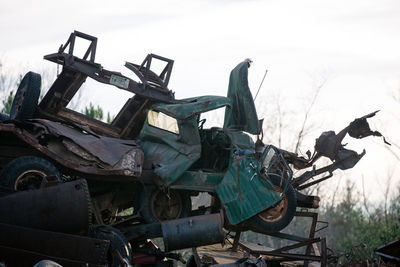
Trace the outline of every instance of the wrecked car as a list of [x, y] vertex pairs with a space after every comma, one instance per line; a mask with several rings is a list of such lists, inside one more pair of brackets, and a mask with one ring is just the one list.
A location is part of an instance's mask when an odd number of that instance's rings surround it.
[[[134, 73], [139, 82], [119, 73], [107, 70], [95, 61], [97, 38], [75, 31], [57, 53], [48, 55], [43, 58], [64, 66], [62, 71], [39, 104], [40, 76], [31, 72], [24, 77], [16, 94], [10, 116], [0, 123], [1, 170], [0, 183], [15, 190], [23, 190], [39, 186], [43, 178], [50, 177], [62, 182], [84, 178], [88, 181], [96, 224], [118, 224], [136, 220], [146, 224], [207, 213], [216, 213], [222, 209], [226, 217], [226, 227], [232, 229], [238, 227], [262, 233], [270, 233], [280, 231], [292, 221], [297, 206], [318, 208], [318, 197], [305, 195], [298, 191], [316, 183], [303, 184], [313, 177], [327, 171], [331, 174], [336, 168], [347, 169], [353, 167], [363, 155], [343, 148], [341, 142], [345, 134], [352, 133], [358, 138], [372, 135], [370, 130], [360, 134], [357, 127], [348, 127], [338, 137], [334, 132], [320, 137], [313, 157], [304, 158], [270, 145], [265, 146], [259, 138], [255, 143], [250, 135], [260, 135], [262, 127], [259, 122], [247, 79], [249, 60], [239, 63], [231, 72], [227, 97], [217, 96], [203, 96], [177, 100], [168, 86], [173, 64], [172, 60], [152, 54], [148, 55], [142, 64], [126, 63], [126, 67]], [[110, 125], [69, 109], [67, 105], [88, 77], [133, 93]], [[224, 124], [219, 128], [204, 129], [201, 113], [225, 107]], [[310, 168], [320, 156], [327, 156], [335, 162], [320, 171], [314, 169], [294, 178], [290, 165], [298, 169]], [[210, 206], [197, 211], [192, 210], [191, 196], [197, 195], [201, 192], [209, 193], [212, 197]], [[90, 44], [84, 56], [79, 58], [74, 55], [75, 38], [85, 38]], [[155, 59], [165, 63], [164, 69], [158, 74], [152, 71], [151, 64]], [[128, 219], [119, 213], [133, 207], [133, 213]]]

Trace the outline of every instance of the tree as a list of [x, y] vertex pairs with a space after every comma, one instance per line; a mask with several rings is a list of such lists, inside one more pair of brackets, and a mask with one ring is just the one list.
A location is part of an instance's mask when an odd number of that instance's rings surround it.
[[90, 116], [89, 117], [101, 120], [103, 119], [103, 110], [98, 104], [96, 108], [95, 108], [93, 104], [90, 101], [89, 106], [86, 106], [84, 111], [81, 112], [88, 116]]
[[109, 124], [111, 124], [115, 117], [115, 116], [110, 114], [110, 112], [107, 112], [107, 118], [106, 122]]
[[4, 99], [2, 100], [3, 108], [1, 109], [1, 113], [10, 114], [12, 104], [14, 97], [14, 91], [9, 91], [9, 95]]

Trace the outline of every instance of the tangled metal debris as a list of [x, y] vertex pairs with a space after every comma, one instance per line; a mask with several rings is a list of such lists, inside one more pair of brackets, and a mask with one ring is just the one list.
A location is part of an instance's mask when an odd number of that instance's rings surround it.
[[[28, 265], [43, 259], [55, 260], [66, 266], [105, 266], [128, 266], [136, 264], [172, 265], [166, 258], [184, 261], [180, 255], [169, 251], [223, 242], [226, 236], [226, 230], [235, 232], [238, 240], [241, 231], [249, 230], [288, 239], [299, 243], [264, 254], [287, 260], [321, 261], [322, 265], [327, 263], [325, 239], [315, 237], [316, 217], [312, 224], [313, 234], [306, 238], [291, 236], [280, 233], [292, 220], [294, 216], [303, 216], [296, 208], [319, 208], [319, 197], [305, 194], [302, 190], [330, 178], [336, 169], [351, 169], [365, 155], [345, 148], [342, 141], [346, 134], [356, 138], [383, 135], [370, 129], [367, 119], [376, 115], [377, 111], [355, 120], [337, 134], [332, 131], [324, 132], [316, 141], [314, 154], [308, 153], [308, 159], [262, 142], [262, 124], [258, 118], [248, 84], [249, 61], [240, 62], [231, 72], [227, 97], [217, 96], [203, 96], [177, 100], [168, 86], [174, 61], [154, 54], [149, 54], [141, 64], [126, 62], [125, 66], [136, 76], [136, 81], [116, 71], [107, 70], [95, 61], [97, 38], [75, 31], [56, 53], [45, 56], [46, 60], [62, 65], [62, 70], [43, 99], [39, 102], [41, 76], [29, 71], [22, 80], [13, 103], [10, 116], [1, 114], [0, 131], [0, 259], [10, 266], [18, 266], [20, 257], [25, 257], [22, 265]], [[70, 109], [68, 105], [87, 78], [133, 93], [112, 122], [108, 124]], [[203, 128], [202, 113], [225, 107], [224, 125], [209, 129]], [[209, 194], [211, 200], [209, 205], [193, 209], [191, 198], [201, 193]], [[90, 43], [82, 59], [74, 55], [76, 38], [83, 38]], [[322, 156], [333, 160], [328, 166], [316, 169], [313, 164]], [[164, 241], [164, 252], [147, 239], [161, 236]], [[305, 255], [295, 255], [287, 252], [292, 248], [306, 246]], [[158, 73], [152, 70], [153, 61], [160, 61], [165, 67]], [[311, 249], [318, 243], [321, 247], [322, 255], [311, 255]], [[306, 170], [300, 175], [294, 178], [292, 168]], [[187, 264], [203, 265], [197, 256]], [[328, 176], [307, 182], [312, 178], [324, 173]], [[258, 135], [256, 144], [248, 133]], [[265, 260], [248, 263], [262, 266]], [[40, 238], [53, 241], [39, 243]]]

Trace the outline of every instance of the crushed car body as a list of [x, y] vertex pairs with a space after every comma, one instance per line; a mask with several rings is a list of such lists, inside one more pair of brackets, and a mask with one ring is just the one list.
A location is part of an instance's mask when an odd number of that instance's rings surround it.
[[[122, 230], [130, 243], [143, 242], [148, 238], [163, 236], [171, 249], [190, 248], [190, 240], [197, 237], [200, 245], [210, 244], [224, 240], [223, 228], [234, 231], [250, 230], [265, 234], [276, 233], [285, 228], [293, 219], [297, 207], [318, 208], [319, 197], [305, 194], [300, 191], [332, 177], [334, 169], [351, 169], [365, 155], [345, 148], [341, 142], [346, 134], [356, 138], [371, 136], [382, 136], [379, 132], [370, 130], [367, 119], [373, 117], [377, 112], [369, 114], [354, 121], [337, 135], [334, 131], [325, 132], [316, 140], [315, 151], [306, 158], [270, 145], [263, 144], [259, 137], [262, 133], [262, 125], [259, 120], [248, 84], [248, 70], [251, 63], [247, 60], [241, 62], [231, 71], [227, 96], [201, 96], [177, 100], [168, 85], [174, 61], [150, 53], [141, 64], [126, 62], [125, 66], [137, 77], [139, 82], [117, 72], [107, 70], [95, 61], [97, 38], [75, 31], [57, 53], [46, 55], [45, 59], [62, 65], [62, 71], [39, 103], [40, 75], [30, 72], [23, 79], [16, 94], [10, 116], [0, 122], [0, 185], [13, 191], [40, 189], [44, 180], [52, 176], [57, 183], [70, 183], [83, 178], [87, 181], [93, 225], [97, 225], [95, 238], [104, 238], [103, 225], [113, 227], [105, 230], [107, 237], [119, 235]], [[88, 77], [100, 82], [134, 93], [126, 102], [113, 121], [108, 124], [70, 109], [66, 107]], [[222, 108], [226, 109], [222, 127], [204, 128], [204, 120], [199, 119], [202, 113]], [[193, 210], [190, 197], [207, 192], [212, 200], [208, 206]], [[89, 46], [82, 58], [74, 56], [74, 46], [76, 38], [82, 38], [90, 42]], [[321, 156], [333, 160], [330, 165], [317, 169], [312, 167]], [[166, 65], [159, 73], [153, 72], [151, 65], [157, 59]], [[185, 229], [184, 243], [176, 239], [176, 226]], [[292, 168], [306, 170], [300, 176], [294, 177]], [[213, 230], [213, 238], [203, 236], [207, 229], [202, 224]], [[327, 172], [327, 176], [308, 182], [312, 178]], [[250, 135], [258, 135], [256, 143]], [[131, 257], [129, 253], [121, 256]], [[122, 215], [129, 210], [129, 215]]]

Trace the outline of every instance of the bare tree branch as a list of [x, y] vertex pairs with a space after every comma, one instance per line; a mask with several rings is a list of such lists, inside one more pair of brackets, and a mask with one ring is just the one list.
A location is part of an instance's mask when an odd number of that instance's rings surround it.
[[325, 78], [316, 88], [312, 99], [305, 113], [301, 128], [297, 136], [297, 140], [294, 151], [295, 152], [297, 153], [300, 145], [301, 145], [303, 139], [305, 134], [305, 127], [308, 121], [310, 113], [313, 107], [316, 102], [318, 96], [321, 90], [325, 84], [327, 80]]
[[370, 214], [366, 198], [365, 192], [364, 179], [364, 175], [361, 175], [362, 179], [363, 200], [363, 204], [366, 211], [371, 221], [372, 218], [371, 213]]

